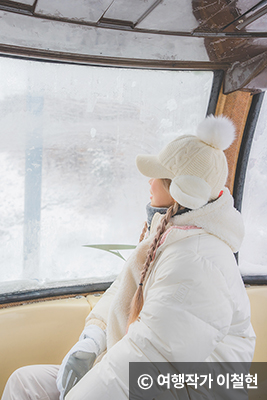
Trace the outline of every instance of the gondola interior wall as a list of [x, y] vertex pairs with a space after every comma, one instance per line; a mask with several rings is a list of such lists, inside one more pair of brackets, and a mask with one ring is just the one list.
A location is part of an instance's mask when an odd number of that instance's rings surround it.
[[[86, 316], [123, 267], [124, 260], [110, 253], [83, 247], [88, 244], [105, 243], [136, 244], [145, 216], [147, 181], [140, 179], [133, 162], [138, 151], [154, 153], [174, 137], [192, 131], [206, 114], [225, 115], [232, 119], [236, 127], [236, 140], [226, 153], [229, 166], [228, 187], [234, 195], [237, 208], [242, 211], [246, 228], [246, 236], [238, 257], [240, 269], [251, 301], [252, 323], [258, 337], [254, 361], [267, 361], [267, 317], [264, 312], [267, 296], [267, 267], [266, 236], [267, 214], [265, 197], [267, 148], [267, 96], [263, 96], [267, 86], [267, 1], [249, 0], [223, 0], [216, 2], [209, 0], [78, 0], [74, 2], [62, 0], [0, 0], [0, 109], [2, 126], [0, 137], [1, 186], [0, 191], [0, 238], [1, 242], [0, 313], [0, 394], [9, 375], [19, 366], [36, 363], [60, 363], [65, 353], [78, 338]], [[122, 257], [128, 257], [129, 251], [123, 250]], [[143, 215], [143, 220], [137, 223], [137, 215]], [[76, 321], [69, 330], [69, 319]], [[125, 234], [125, 219], [130, 227]], [[62, 336], [69, 332], [63, 344]], [[48, 342], [52, 351], [46, 351]]]

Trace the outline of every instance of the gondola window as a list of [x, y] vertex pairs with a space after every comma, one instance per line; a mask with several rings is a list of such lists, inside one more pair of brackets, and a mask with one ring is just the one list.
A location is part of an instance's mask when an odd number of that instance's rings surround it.
[[267, 239], [267, 208], [266, 197], [267, 175], [267, 147], [266, 143], [267, 127], [267, 97], [265, 93], [262, 105], [250, 153], [245, 182], [242, 206], [242, 212], [245, 224], [245, 237], [240, 250], [239, 259], [240, 268], [243, 275], [257, 275], [262, 276], [267, 275], [267, 251], [266, 247]]
[[71, 283], [104, 281], [116, 276], [123, 266], [123, 260], [108, 253], [83, 247], [87, 244], [102, 243], [117, 243], [136, 244], [145, 217], [145, 206], [149, 200], [148, 180], [139, 176], [135, 166], [135, 155], [141, 152], [154, 154], [177, 135], [188, 133], [205, 117], [212, 84], [213, 73], [209, 71], [173, 71], [85, 66], [22, 60], [2, 57], [0, 61], [1, 140], [0, 153], [1, 172], [0, 201], [1, 226], [0, 230], [1, 244], [0, 253], [1, 275], [0, 292], [5, 292], [44, 287], [63, 286]]

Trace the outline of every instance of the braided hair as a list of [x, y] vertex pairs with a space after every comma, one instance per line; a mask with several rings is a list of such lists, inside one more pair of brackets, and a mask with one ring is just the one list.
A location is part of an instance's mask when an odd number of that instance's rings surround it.
[[[139, 285], [134, 295], [131, 303], [127, 329], [127, 331], [131, 323], [135, 322], [138, 318], [141, 311], [143, 307], [144, 302], [143, 295], [143, 284], [148, 270], [150, 265], [154, 258], [156, 251], [160, 244], [160, 240], [162, 236], [166, 229], [166, 227], [169, 222], [171, 217], [176, 214], [181, 207], [176, 201], [174, 204], [170, 206], [161, 221], [157, 228], [157, 231], [148, 251], [146, 259], [141, 273]], [[143, 239], [145, 235], [145, 226], [141, 234], [140, 239], [144, 240]]]

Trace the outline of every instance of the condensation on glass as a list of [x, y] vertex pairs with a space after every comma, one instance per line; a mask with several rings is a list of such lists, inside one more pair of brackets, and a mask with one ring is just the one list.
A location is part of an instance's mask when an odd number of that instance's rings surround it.
[[239, 255], [239, 262], [241, 271], [243, 275], [267, 275], [267, 269], [267, 200], [266, 202], [267, 195], [266, 191], [267, 183], [267, 144], [266, 140], [267, 134], [267, 96], [265, 95], [261, 109], [260, 114], [255, 133], [250, 155], [246, 176], [242, 208], [242, 212], [245, 224], [245, 237]]
[[137, 153], [156, 153], [168, 142], [178, 135], [194, 133], [196, 127], [206, 113], [213, 77], [213, 72], [195, 72], [127, 69], [57, 64], [2, 58], [0, 62], [1, 139], [0, 156], [1, 167], [0, 204], [1, 226], [0, 230], [1, 292], [95, 281], [105, 281], [117, 275], [123, 266], [123, 260], [103, 251], [82, 247], [87, 244], [106, 243], [136, 244], [146, 216], [145, 207], [149, 200], [149, 180], [139, 174], [134, 164]]

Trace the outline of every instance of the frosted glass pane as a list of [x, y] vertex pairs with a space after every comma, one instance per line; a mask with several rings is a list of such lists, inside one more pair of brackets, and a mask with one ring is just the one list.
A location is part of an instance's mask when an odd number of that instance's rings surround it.
[[[24, 152], [17, 149], [13, 149], [12, 154], [4, 147], [2, 142], [0, 154], [0, 169], [1, 171], [0, 178], [0, 240], [1, 244], [0, 249], [0, 272], [1, 280], [11, 280], [15, 277], [21, 275], [23, 263], [23, 224], [24, 202]], [[1, 119], [4, 114], [4, 110], [0, 108]]]
[[[194, 133], [196, 125], [205, 117], [213, 78], [213, 72], [198, 72], [146, 70], [80, 66], [24, 61], [3, 58], [0, 62], [2, 129], [0, 133], [0, 157], [5, 161], [1, 176], [0, 205], [2, 244], [0, 251], [1, 263], [1, 278], [0, 291], [100, 281], [106, 281], [117, 275], [125, 262], [114, 255], [93, 249], [83, 248], [85, 244], [107, 243], [136, 244], [146, 216], [145, 207], [150, 198], [148, 180], [139, 173], [135, 165], [136, 155], [140, 153], [156, 153], [168, 142], [180, 134]], [[127, 258], [130, 253], [125, 251], [123, 255]]]
[[240, 268], [243, 275], [267, 275], [267, 269], [267, 194], [266, 190], [267, 184], [267, 144], [266, 140], [267, 134], [267, 96], [265, 95], [261, 109], [260, 114], [255, 133], [250, 155], [246, 177], [242, 209], [242, 213], [244, 218], [246, 233], [240, 252], [239, 260]]

